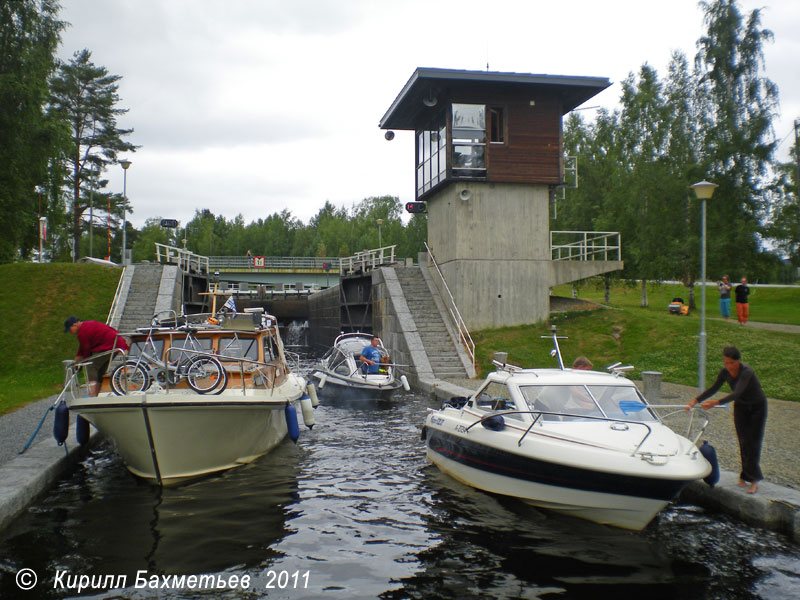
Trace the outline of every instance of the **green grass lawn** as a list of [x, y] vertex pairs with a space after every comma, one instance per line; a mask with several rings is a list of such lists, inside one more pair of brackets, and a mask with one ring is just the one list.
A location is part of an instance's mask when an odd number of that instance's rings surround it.
[[0, 322], [0, 355], [3, 367], [0, 371], [0, 416], [33, 401], [60, 392], [63, 383], [62, 360], [74, 358], [78, 345], [76, 336], [64, 333], [64, 321], [69, 316], [74, 315], [84, 320], [97, 320], [105, 322], [122, 270], [95, 265], [52, 263], [41, 264], [22, 263], [0, 265], [0, 312], [4, 317]]
[[[665, 381], [694, 386], [698, 384], [698, 354], [699, 320], [696, 313], [687, 317], [668, 314], [666, 307], [674, 295], [689, 300], [686, 293], [675, 293], [666, 286], [657, 286], [649, 295], [650, 308], [640, 309], [640, 289], [619, 285], [613, 286], [608, 309], [552, 314], [549, 323], [474, 332], [479, 366], [484, 373], [492, 369], [491, 359], [495, 351], [507, 351], [509, 363], [527, 367], [557, 367], [556, 360], [549, 355], [553, 343], [539, 336], [549, 334], [549, 324], [556, 324], [559, 334], [570, 338], [560, 342], [565, 363], [571, 364], [575, 357], [585, 354], [599, 369], [618, 360], [636, 367], [629, 377], [639, 379], [642, 370], [662, 371]], [[744, 362], [753, 366], [768, 396], [785, 400], [800, 401], [800, 390], [796, 384], [797, 363], [796, 356], [800, 347], [800, 334], [776, 332], [741, 326], [735, 320], [727, 321], [706, 318], [707, 341], [706, 384], [710, 384], [722, 367], [721, 350], [725, 345], [735, 345], [741, 350]], [[783, 315], [783, 319], [774, 318], [773, 322], [800, 324], [800, 289], [760, 288], [756, 292], [766, 315]], [[603, 287], [595, 289], [591, 285], [580, 288], [579, 297], [599, 301], [603, 299]], [[553, 291], [556, 295], [571, 296], [571, 286], [562, 286]]]
[[[750, 285], [751, 292], [749, 300], [750, 320], [773, 323], [800, 325], [800, 286], [790, 287], [755, 287]], [[673, 297], [679, 297], [689, 303], [689, 289], [680, 284], [666, 284], [652, 283], [647, 285], [648, 309], [641, 309], [664, 314]], [[640, 309], [641, 301], [641, 285], [617, 282], [612, 287], [609, 306], [635, 308]], [[594, 278], [578, 287], [578, 297], [600, 303], [604, 303], [604, 289], [602, 279]], [[719, 296], [716, 286], [706, 288], [706, 313], [708, 319], [721, 318], [719, 311]], [[571, 297], [572, 293], [572, 286], [568, 284], [554, 288], [553, 295]], [[699, 317], [700, 308], [701, 288], [696, 286], [695, 291], [696, 310], [689, 316], [695, 318]], [[735, 304], [732, 297], [731, 317], [736, 318]]]

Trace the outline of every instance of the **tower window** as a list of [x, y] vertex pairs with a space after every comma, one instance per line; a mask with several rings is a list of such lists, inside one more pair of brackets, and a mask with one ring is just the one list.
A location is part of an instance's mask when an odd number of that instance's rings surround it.
[[490, 143], [504, 143], [505, 139], [504, 131], [505, 127], [504, 120], [504, 111], [503, 107], [489, 107], [490, 131]]

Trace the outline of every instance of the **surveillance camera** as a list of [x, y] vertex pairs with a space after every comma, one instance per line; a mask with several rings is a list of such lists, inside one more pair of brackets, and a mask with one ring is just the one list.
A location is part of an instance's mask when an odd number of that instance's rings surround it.
[[390, 141], [394, 139], [395, 135], [393, 131], [386, 131], [385, 135], [384, 136], [387, 141]]

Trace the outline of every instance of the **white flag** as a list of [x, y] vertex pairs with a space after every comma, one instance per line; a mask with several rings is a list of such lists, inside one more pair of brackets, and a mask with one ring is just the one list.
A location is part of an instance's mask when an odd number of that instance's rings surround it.
[[236, 312], [236, 308], [235, 303], [233, 296], [230, 296], [223, 306], [223, 308], [228, 308], [234, 312], [235, 313]]

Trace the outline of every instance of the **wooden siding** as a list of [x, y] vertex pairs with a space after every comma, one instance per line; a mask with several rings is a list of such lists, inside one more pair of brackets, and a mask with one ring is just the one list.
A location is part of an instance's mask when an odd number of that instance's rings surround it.
[[557, 95], [540, 90], [535, 91], [512, 86], [498, 86], [488, 91], [484, 88], [466, 85], [450, 89], [448, 103], [471, 103], [503, 107], [506, 114], [506, 141], [502, 144], [486, 144], [487, 181], [494, 182], [525, 183], [554, 185], [562, 182], [562, 136], [561, 101]]

